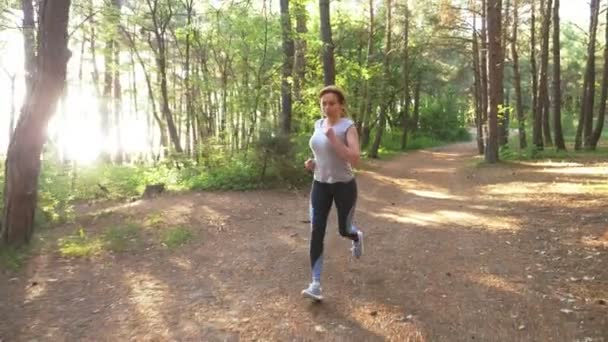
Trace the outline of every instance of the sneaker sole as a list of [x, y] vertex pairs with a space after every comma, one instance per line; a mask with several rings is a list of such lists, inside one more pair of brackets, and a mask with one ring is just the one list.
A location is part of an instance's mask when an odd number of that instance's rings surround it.
[[313, 294], [309, 292], [304, 290], [303, 292], [302, 290], [302, 295], [306, 298], [312, 299], [313, 300], [317, 302], [321, 302], [323, 299], [323, 297], [322, 296], [318, 296]]
[[359, 256], [353, 255], [354, 258], [359, 260], [364, 253], [364, 245], [363, 232], [359, 231], [358, 233], [358, 237], [360, 242], [360, 252]]

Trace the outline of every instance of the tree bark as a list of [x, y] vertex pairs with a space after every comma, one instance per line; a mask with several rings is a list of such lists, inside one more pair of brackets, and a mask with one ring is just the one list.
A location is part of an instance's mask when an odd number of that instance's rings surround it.
[[40, 155], [46, 139], [46, 129], [49, 121], [54, 113], [65, 83], [67, 63], [72, 53], [68, 49], [68, 39], [67, 30], [69, 18], [70, 0], [42, 0], [40, 4], [40, 25], [36, 62], [36, 69], [31, 90], [26, 96], [20, 117], [7, 153], [5, 172], [5, 184], [3, 221], [1, 235], [4, 244], [18, 246], [30, 241], [34, 227], [34, 216], [37, 203], [38, 181], [40, 170]]
[[592, 125], [595, 90], [595, 52], [596, 36], [599, 12], [599, 0], [591, 0], [590, 5], [590, 20], [589, 39], [587, 55], [586, 70], [583, 85], [583, 94], [581, 104], [581, 108], [575, 141], [575, 150], [580, 150], [582, 146], [582, 140], [584, 140], [586, 148], [590, 142], [588, 139], [592, 131]]
[[549, 43], [551, 16], [552, 0], [546, 0], [546, 6], [542, 7], [545, 1], [541, 0], [541, 12], [543, 15], [541, 52], [540, 80], [539, 83], [539, 97], [537, 105], [538, 106], [537, 110], [539, 113], [539, 119], [542, 120], [542, 129], [544, 140], [544, 146], [553, 146], [549, 119], [549, 108], [548, 75]]
[[[553, 100], [553, 127], [555, 135], [555, 145], [557, 150], [566, 150], [563, 134], [561, 120], [561, 106], [562, 102], [561, 85], [561, 75], [560, 52], [560, 27], [559, 10], [560, 4], [559, 0], [554, 0], [553, 11]], [[604, 75], [608, 75], [608, 71], [605, 67]], [[608, 50], [605, 49], [605, 55]]]
[[[604, 44], [604, 49], [603, 53], [604, 61], [601, 90], [600, 106], [599, 110], [598, 117], [595, 129], [590, 140], [589, 149], [595, 150], [601, 136], [604, 124], [606, 108], [606, 103], [608, 95], [608, 43]], [[605, 42], [608, 42], [608, 25], [605, 29]], [[606, 17], [608, 21], [608, 11], [606, 11]], [[559, 16], [556, 12], [555, 16]]]
[[414, 93], [414, 110], [412, 122], [412, 132], [417, 133], [420, 114], [420, 102], [422, 83], [422, 72], [418, 70], [416, 77], [416, 83]]
[[503, 66], [501, 40], [501, 0], [488, 0], [486, 13], [487, 17], [488, 41], [488, 71], [489, 85], [488, 98], [489, 108], [488, 117], [489, 127], [488, 140], [485, 153], [485, 160], [489, 163], [495, 163], [499, 161], [498, 148], [498, 113], [502, 88], [503, 70]]
[[330, 0], [319, 0], [320, 16], [320, 20], [321, 40], [323, 45], [322, 49], [323, 59], [324, 83], [326, 85], [335, 85], [335, 71], [334, 48], [332, 37], [330, 14]]
[[282, 76], [281, 85], [281, 102], [282, 106], [281, 119], [281, 133], [287, 136], [291, 133], [292, 109], [292, 91], [291, 80], [293, 71], [294, 47], [294, 43], [291, 31], [291, 23], [289, 9], [289, 0], [281, 0], [280, 2], [281, 12], [282, 40], [283, 54]]
[[306, 67], [306, 56], [307, 44], [305, 36], [308, 31], [307, 28], [307, 13], [304, 4], [300, 1], [295, 1], [294, 6], [296, 21], [296, 31], [297, 33], [295, 41], [294, 80], [294, 87], [293, 92], [296, 101], [302, 101], [302, 96], [301, 91], [305, 83]]
[[193, 88], [191, 78], [191, 42], [192, 20], [194, 9], [194, 0], [184, 0], [182, 3], [186, 11], [187, 19], [187, 27], [185, 47], [184, 75], [186, 106], [186, 123], [187, 127], [186, 138], [186, 153], [188, 156], [192, 156], [192, 146], [196, 146], [191, 142], [191, 137], [194, 138], [196, 130], [194, 128], [194, 111]]
[[36, 27], [34, 17], [34, 10], [32, 0], [21, 0], [23, 15], [23, 27], [24, 59], [24, 66], [25, 78], [26, 92], [30, 91], [32, 86], [36, 70]]
[[536, 7], [536, 0], [531, 0], [531, 27], [530, 50], [531, 75], [532, 83], [532, 106], [533, 116], [532, 114], [533, 122], [533, 144], [539, 149], [543, 149], [542, 130], [542, 118], [539, 113], [538, 106], [539, 101], [538, 96], [538, 75], [536, 59]]
[[[363, 83], [363, 93], [364, 98], [361, 104], [359, 116], [360, 120], [360, 140], [362, 148], [367, 148], [370, 139], [371, 129], [371, 125], [370, 120], [372, 108], [372, 104], [370, 88], [370, 81], [368, 76]], [[372, 64], [374, 41], [375, 26], [374, 19], [374, 0], [369, 0], [369, 12], [370, 10], [367, 53], [366, 60], [366, 69], [369, 70]]]
[[481, 73], [482, 107], [482, 126], [487, 124], [488, 114], [488, 106], [489, 108], [488, 99], [488, 50], [487, 27], [487, 0], [482, 0], [482, 7], [481, 48], [480, 54], [481, 66]]
[[169, 133], [169, 137], [177, 153], [182, 153], [183, 151], [173, 116], [169, 104], [169, 100], [167, 74], [167, 64], [166, 31], [169, 24], [172, 19], [173, 13], [170, 5], [164, 10], [160, 10], [158, 6], [158, 0], [146, 0], [151, 14], [154, 27], [153, 33], [157, 44], [150, 43], [155, 53], [158, 70], [162, 105], [161, 103], [163, 118], [165, 119]]
[[474, 89], [475, 111], [476, 138], [477, 142], [478, 153], [483, 156], [485, 147], [484, 145], [483, 126], [483, 115], [482, 113], [483, 109], [482, 100], [480, 56], [477, 28], [477, 20], [476, 9], [473, 9], [473, 26], [472, 47], [474, 75]]
[[527, 142], [525, 128], [525, 116], [523, 106], [523, 102], [521, 86], [521, 78], [519, 66], [519, 57], [517, 47], [517, 34], [519, 3], [520, 0], [514, 0], [513, 9], [513, 16], [512, 35], [511, 48], [513, 64], [513, 75], [514, 79], [513, 81], [515, 90], [516, 102], [516, 107], [518, 122], [519, 144], [520, 149], [525, 149], [527, 146]]
[[404, 11], [404, 53], [403, 60], [404, 94], [403, 92], [404, 100], [404, 104], [402, 124], [403, 131], [402, 135], [401, 144], [401, 150], [405, 150], [407, 143], [407, 136], [409, 127], [410, 105], [411, 98], [410, 97], [410, 91], [409, 66], [410, 62], [409, 53], [409, 9], [406, 0]]
[[[384, 84], [387, 85], [390, 79], [390, 54], [391, 50], [392, 8], [391, 0], [386, 0], [386, 9], [387, 13], [386, 20], [386, 39], [383, 64], [384, 66]], [[380, 110], [378, 127], [374, 141], [370, 151], [370, 158], [378, 158], [378, 152], [386, 124], [386, 114], [389, 101], [387, 91], [383, 91], [382, 101]]]
[[[502, 105], [502, 109], [499, 113], [499, 145], [502, 146], [507, 145], [509, 135], [508, 130], [510, 119], [510, 115], [509, 90], [505, 88], [503, 83], [501, 91], [501, 97], [500, 101]], [[504, 7], [504, 24], [502, 28], [502, 46], [500, 59], [504, 61], [506, 56], [508, 38], [508, 33], [510, 16], [509, 12], [510, 8], [510, 0], [506, 0]]]

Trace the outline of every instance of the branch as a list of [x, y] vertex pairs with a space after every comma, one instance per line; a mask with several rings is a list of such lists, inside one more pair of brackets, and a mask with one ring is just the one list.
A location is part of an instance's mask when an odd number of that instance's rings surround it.
[[101, 12], [101, 10], [99, 10], [97, 11], [92, 13], [88, 15], [77, 25], [76, 25], [72, 31], [68, 33], [68, 38], [70, 38], [76, 31], [78, 29], [91, 19], [97, 14]]

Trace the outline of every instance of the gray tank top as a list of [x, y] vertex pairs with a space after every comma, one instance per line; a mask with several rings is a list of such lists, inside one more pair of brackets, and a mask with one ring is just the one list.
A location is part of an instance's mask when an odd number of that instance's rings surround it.
[[[321, 119], [315, 122], [314, 131], [309, 143], [315, 159], [314, 180], [325, 183], [348, 182], [354, 178], [351, 165], [338, 156], [333, 147], [325, 135], [323, 127], [325, 119]], [[342, 118], [332, 127], [335, 133], [337, 138], [347, 145], [346, 136], [347, 130], [354, 124], [352, 120], [346, 118]]]

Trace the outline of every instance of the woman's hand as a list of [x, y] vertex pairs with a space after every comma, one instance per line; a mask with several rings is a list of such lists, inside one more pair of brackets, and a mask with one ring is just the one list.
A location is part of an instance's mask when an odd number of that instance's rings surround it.
[[309, 159], [305, 161], [304, 166], [307, 170], [312, 171], [313, 171], [315, 167], [315, 163], [314, 159]]
[[335, 132], [332, 127], [326, 127], [324, 130], [324, 132], [327, 138], [331, 143], [335, 143], [337, 139], [336, 136]]

